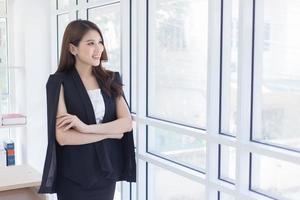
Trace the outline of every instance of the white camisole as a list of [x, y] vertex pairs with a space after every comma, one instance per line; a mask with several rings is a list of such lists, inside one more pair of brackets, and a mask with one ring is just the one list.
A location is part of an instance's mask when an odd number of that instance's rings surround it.
[[100, 89], [95, 89], [91, 90], [87, 90], [89, 96], [92, 103], [95, 115], [96, 123], [98, 124], [102, 122], [105, 112], [105, 106], [102, 94]]

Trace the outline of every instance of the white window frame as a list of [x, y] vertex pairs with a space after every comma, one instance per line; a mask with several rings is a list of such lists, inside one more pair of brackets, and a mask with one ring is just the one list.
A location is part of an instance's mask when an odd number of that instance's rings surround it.
[[[137, 41], [133, 46], [133, 59], [137, 66], [137, 72], [135, 76], [138, 83], [134, 86], [137, 92], [137, 111], [133, 118], [137, 124], [137, 141], [138, 175], [136, 196], [140, 199], [146, 199], [146, 163], [150, 163], [185, 177], [203, 184], [206, 186], [206, 198], [209, 200], [216, 200], [218, 197], [218, 191], [231, 195], [237, 199], [254, 200], [260, 199], [265, 200], [273, 199], [248, 190], [250, 178], [249, 176], [250, 164], [249, 158], [251, 153], [255, 153], [291, 162], [296, 164], [300, 164], [300, 155], [286, 150], [255, 143], [250, 141], [251, 102], [252, 72], [252, 57], [253, 35], [252, 29], [253, 23], [253, 0], [239, 0], [239, 26], [238, 79], [238, 105], [237, 133], [236, 137], [230, 137], [220, 134], [219, 123], [220, 78], [220, 58], [220, 50], [221, 34], [220, 30], [221, 24], [221, 12], [215, 12], [221, 10], [222, 0], [209, 0], [209, 28], [208, 51], [208, 105], [207, 114], [208, 120], [207, 127], [207, 131], [183, 126], [146, 117], [146, 92], [147, 39], [147, 17], [152, 15], [147, 16], [147, 0], [133, 0], [133, 16], [138, 16], [132, 28], [132, 35], [136, 35]], [[146, 152], [146, 125], [172, 130], [180, 131], [192, 136], [196, 136], [207, 141], [207, 159], [206, 174], [204, 175], [150, 154]], [[218, 144], [229, 146], [236, 149], [236, 184], [234, 185], [218, 179]], [[226, 6], [231, 6], [230, 1], [223, 0], [223, 4], [226, 1]], [[228, 27], [223, 34], [228, 34]], [[225, 14], [232, 14], [227, 12]]]

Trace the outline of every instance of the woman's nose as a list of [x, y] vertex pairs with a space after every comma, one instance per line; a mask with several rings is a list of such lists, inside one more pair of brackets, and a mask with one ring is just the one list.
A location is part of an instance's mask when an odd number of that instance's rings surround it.
[[101, 44], [96, 45], [96, 51], [98, 52], [102, 52], [104, 48], [103, 44], [99, 43]]

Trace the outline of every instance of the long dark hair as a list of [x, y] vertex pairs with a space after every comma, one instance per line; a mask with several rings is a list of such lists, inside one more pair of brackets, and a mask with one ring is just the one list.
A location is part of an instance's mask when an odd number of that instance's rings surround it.
[[103, 89], [109, 95], [118, 96], [122, 95], [122, 84], [115, 81], [115, 74], [111, 71], [106, 69], [102, 66], [102, 62], [108, 60], [106, 49], [104, 43], [104, 39], [102, 34], [99, 28], [94, 23], [87, 20], [76, 20], [69, 23], [66, 28], [64, 33], [63, 38], [60, 57], [59, 64], [56, 72], [64, 72], [69, 71], [75, 68], [75, 57], [69, 50], [69, 45], [72, 44], [78, 46], [83, 37], [88, 31], [93, 30], [97, 31], [100, 35], [102, 39], [104, 47], [100, 60], [100, 65], [92, 67], [92, 74], [99, 80], [101, 89]]

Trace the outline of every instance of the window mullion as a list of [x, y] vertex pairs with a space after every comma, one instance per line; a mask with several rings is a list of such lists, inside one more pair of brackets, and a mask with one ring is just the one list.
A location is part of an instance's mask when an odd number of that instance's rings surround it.
[[[221, 0], [212, 0], [208, 2], [209, 6], [208, 7], [208, 60], [207, 74], [208, 78], [207, 88], [208, 92], [207, 101], [207, 133], [211, 136], [218, 136], [219, 132], [219, 117], [220, 109], [219, 105], [220, 69], [220, 50], [221, 34], [220, 30], [221, 26], [221, 12], [214, 12], [217, 11], [221, 11]], [[206, 199], [211, 200], [217, 200], [217, 193], [215, 188], [211, 187], [212, 183], [217, 181], [218, 177], [218, 142], [214, 140], [207, 140], [206, 165]]]
[[237, 150], [236, 156], [237, 160], [236, 167], [236, 189], [239, 194], [248, 192], [250, 180], [249, 177], [250, 168], [249, 153], [242, 148], [243, 144], [248, 142], [250, 137], [250, 132], [251, 128], [250, 124], [251, 120], [251, 98], [252, 82], [251, 78], [252, 72], [252, 48], [253, 36], [252, 32], [253, 14], [253, 0], [240, 0], [239, 5], [240, 5], [239, 20], [239, 31], [238, 70], [238, 92], [237, 125]]
[[[146, 117], [146, 110], [147, 106], [146, 101], [147, 98], [146, 93], [147, 85], [146, 83], [147, 77], [146, 71], [147, 61], [146, 55], [147, 49], [147, 0], [132, 0], [132, 11], [138, 16], [136, 20], [136, 24], [132, 25], [137, 28], [135, 30], [134, 28], [137, 44], [132, 48], [136, 48], [136, 54], [132, 56], [136, 63], [136, 74], [132, 76], [136, 76], [136, 100], [137, 104], [136, 113], [136, 117], [137, 119]], [[147, 183], [146, 184], [147, 179], [146, 162], [140, 159], [137, 159], [137, 181], [136, 186], [137, 186], [136, 193], [136, 199], [146, 199], [147, 187], [146, 189]], [[136, 150], [137, 158], [141, 154], [146, 153], [146, 144], [147, 140], [146, 133], [146, 125], [141, 123], [137, 121], [136, 126], [137, 133], [136, 134], [136, 139], [137, 143]]]

